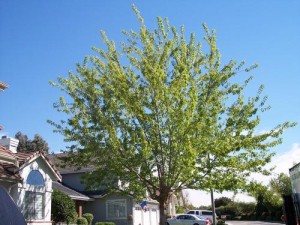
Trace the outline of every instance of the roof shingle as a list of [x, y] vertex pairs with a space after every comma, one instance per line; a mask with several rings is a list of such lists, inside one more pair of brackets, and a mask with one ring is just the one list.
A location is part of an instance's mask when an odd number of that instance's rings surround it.
[[80, 193], [75, 190], [68, 187], [64, 185], [59, 182], [57, 182], [53, 181], [52, 186], [53, 184], [53, 188], [58, 190], [68, 195], [71, 199], [76, 200], [89, 201], [91, 201], [94, 200], [85, 195]]

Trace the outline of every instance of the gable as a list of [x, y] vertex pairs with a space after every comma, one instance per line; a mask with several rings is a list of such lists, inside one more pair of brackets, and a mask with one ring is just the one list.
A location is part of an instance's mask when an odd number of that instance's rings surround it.
[[56, 181], [57, 180], [61, 181], [61, 177], [59, 173], [55, 168], [56, 167], [52, 166], [42, 154], [35, 154], [28, 156], [27, 154], [29, 153], [21, 153], [23, 154], [18, 153], [18, 155], [22, 155], [22, 157], [20, 161], [20, 166], [19, 170], [20, 174], [23, 178], [27, 178], [28, 175], [30, 171], [36, 170], [40, 171], [43, 175], [44, 178], [47, 177], [52, 180]]
[[13, 182], [13, 183], [22, 182], [23, 179], [26, 178], [30, 170], [35, 169], [40, 169], [48, 176], [43, 176], [53, 180], [61, 180], [61, 176], [57, 169], [52, 165], [50, 161], [43, 153], [39, 152], [23, 152], [13, 153], [6, 149], [4, 146], [0, 145], [0, 180], [2, 183]]

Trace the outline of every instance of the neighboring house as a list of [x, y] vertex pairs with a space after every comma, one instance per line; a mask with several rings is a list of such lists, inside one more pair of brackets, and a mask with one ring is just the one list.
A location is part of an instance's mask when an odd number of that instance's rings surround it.
[[47, 157], [41, 152], [17, 152], [18, 140], [4, 136], [0, 140], [0, 186], [6, 190], [10, 195], [25, 217], [26, 221], [28, 225], [36, 225], [40, 224], [47, 225], [52, 225], [51, 218], [51, 207], [52, 185], [52, 181], [61, 181], [61, 177], [59, 173], [51, 163]]
[[[142, 202], [137, 202], [132, 196], [114, 192], [109, 192], [104, 188], [99, 188], [99, 190], [93, 191], [87, 191], [84, 184], [81, 182], [81, 178], [85, 173], [93, 170], [93, 168], [88, 168], [88, 167], [79, 169], [67, 167], [65, 168], [59, 167], [57, 156], [62, 156], [59, 154], [53, 155], [47, 155], [51, 162], [56, 165], [62, 177], [62, 183], [54, 183], [53, 188], [57, 188], [70, 196], [76, 203], [77, 212], [80, 216], [83, 213], [92, 213], [94, 217], [93, 223], [98, 222], [106, 222], [104, 221], [114, 222], [118, 225], [159, 225], [159, 207], [158, 202], [148, 199]], [[69, 189], [63, 189], [67, 187]], [[77, 195], [81, 193], [81, 196]]]

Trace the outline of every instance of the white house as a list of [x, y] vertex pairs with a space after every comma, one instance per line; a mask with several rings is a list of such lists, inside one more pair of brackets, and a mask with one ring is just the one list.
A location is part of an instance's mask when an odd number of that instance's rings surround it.
[[52, 185], [52, 181], [61, 181], [61, 177], [59, 173], [44, 154], [41, 152], [17, 152], [18, 140], [4, 136], [0, 140], [0, 186], [6, 190], [20, 209], [24, 216], [28, 225], [36, 225], [40, 224], [47, 225], [52, 225], [51, 218], [51, 205]]

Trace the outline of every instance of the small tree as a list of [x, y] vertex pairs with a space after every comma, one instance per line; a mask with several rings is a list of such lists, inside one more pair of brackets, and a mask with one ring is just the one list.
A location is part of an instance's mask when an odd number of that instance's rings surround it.
[[270, 185], [272, 191], [273, 191], [279, 195], [281, 196], [283, 195], [287, 195], [292, 193], [292, 191], [291, 178], [287, 175], [283, 173], [279, 173], [275, 178], [272, 178], [269, 185]]
[[71, 223], [75, 221], [77, 217], [77, 215], [74, 202], [69, 196], [62, 192], [58, 190], [54, 189], [52, 195], [52, 203], [51, 207], [52, 215], [52, 220], [56, 222], [67, 222], [67, 224]]

